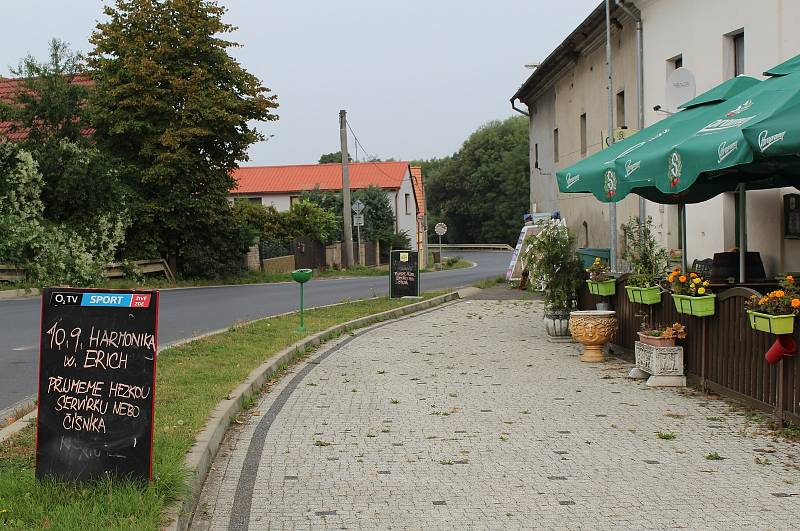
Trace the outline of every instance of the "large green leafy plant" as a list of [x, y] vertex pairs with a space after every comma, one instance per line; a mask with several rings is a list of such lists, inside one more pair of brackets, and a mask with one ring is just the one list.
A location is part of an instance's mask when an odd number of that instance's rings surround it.
[[655, 237], [652, 218], [648, 216], [646, 220], [639, 228], [639, 217], [631, 217], [627, 224], [623, 225], [623, 233], [624, 249], [621, 258], [629, 264], [631, 271], [627, 281], [628, 286], [645, 288], [656, 286], [668, 268], [668, 254], [665, 248], [660, 245]]
[[[585, 272], [582, 264], [575, 251], [575, 237], [570, 233], [569, 229], [558, 221], [553, 220], [542, 223], [542, 230], [538, 235], [528, 237], [525, 242], [526, 246], [523, 258], [523, 264], [532, 278], [541, 280], [544, 290], [545, 313], [562, 316], [567, 314], [576, 307], [576, 294], [578, 287], [585, 281]], [[529, 287], [534, 288], [537, 282], [529, 282]]]

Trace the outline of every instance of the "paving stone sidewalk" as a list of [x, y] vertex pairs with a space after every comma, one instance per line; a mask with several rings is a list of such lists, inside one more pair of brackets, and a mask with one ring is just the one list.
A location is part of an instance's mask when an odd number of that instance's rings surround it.
[[800, 447], [772, 438], [726, 402], [675, 389], [650, 389], [625, 377], [629, 365], [618, 360], [596, 365], [579, 363], [577, 345], [547, 343], [542, 326], [540, 301], [461, 301], [340, 340], [332, 353], [329, 345], [288, 371], [228, 435], [202, 493], [192, 529], [671, 529], [797, 529], [800, 521], [800, 475], [796, 464]]

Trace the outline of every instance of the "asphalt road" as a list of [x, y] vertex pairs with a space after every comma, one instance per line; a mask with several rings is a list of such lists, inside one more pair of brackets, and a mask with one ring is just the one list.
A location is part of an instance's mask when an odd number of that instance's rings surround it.
[[[159, 342], [162, 346], [206, 332], [227, 328], [234, 323], [295, 310], [298, 302], [298, 289], [295, 283], [273, 283], [268, 284], [165, 290], [161, 291], [159, 317]], [[40, 298], [0, 301], [0, 412], [35, 394], [38, 365], [38, 342], [40, 311]], [[505, 273], [511, 253], [500, 252], [470, 253], [457, 253], [464, 258], [476, 263], [476, 267], [423, 274], [421, 280], [421, 290], [434, 290], [472, 285], [478, 281]], [[318, 280], [311, 280], [305, 287], [306, 307], [336, 303], [346, 299], [358, 299], [388, 294], [388, 276]]]

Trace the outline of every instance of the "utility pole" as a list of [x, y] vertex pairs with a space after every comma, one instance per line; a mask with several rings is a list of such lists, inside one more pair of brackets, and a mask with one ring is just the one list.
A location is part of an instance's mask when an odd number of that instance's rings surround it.
[[353, 256], [353, 248], [352, 223], [350, 193], [349, 174], [349, 160], [347, 144], [346, 110], [340, 110], [339, 115], [340, 139], [341, 145], [342, 167], [342, 184], [343, 206], [344, 248], [345, 248], [343, 255], [345, 267], [351, 267], [354, 261]]
[[[608, 142], [609, 148], [614, 142], [613, 119], [613, 93], [612, 70], [611, 33], [610, 22], [611, 0], [606, 0], [605, 4], [606, 12], [606, 53], [608, 84]], [[616, 202], [612, 199], [609, 203], [610, 241], [610, 265], [612, 272], [617, 272], [617, 219]]]

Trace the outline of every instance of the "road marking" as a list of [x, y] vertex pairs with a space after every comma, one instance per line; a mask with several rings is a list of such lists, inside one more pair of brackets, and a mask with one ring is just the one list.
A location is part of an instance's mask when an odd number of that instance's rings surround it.
[[12, 351], [19, 351], [32, 350], [34, 349], [38, 346], [34, 344], [35, 345], [21, 346], [13, 348], [12, 347]]

